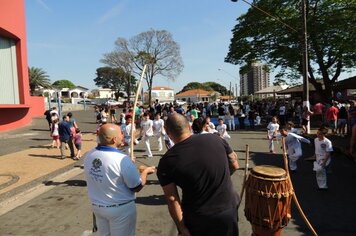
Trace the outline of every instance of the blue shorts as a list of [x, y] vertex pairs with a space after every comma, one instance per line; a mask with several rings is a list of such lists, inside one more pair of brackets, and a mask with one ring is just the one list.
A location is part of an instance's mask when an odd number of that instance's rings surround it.
[[330, 120], [329, 119], [328, 124], [331, 129], [335, 129], [337, 126], [337, 121], [335, 120]]

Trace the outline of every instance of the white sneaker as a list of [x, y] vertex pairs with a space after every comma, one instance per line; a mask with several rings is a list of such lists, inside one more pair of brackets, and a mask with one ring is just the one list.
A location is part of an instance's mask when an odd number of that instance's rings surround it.
[[160, 148], [162, 149], [158, 149], [158, 152], [160, 152], [164, 149]]

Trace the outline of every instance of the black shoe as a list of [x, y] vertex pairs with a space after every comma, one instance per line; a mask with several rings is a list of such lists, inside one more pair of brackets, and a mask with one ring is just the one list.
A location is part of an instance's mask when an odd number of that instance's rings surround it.
[[328, 188], [318, 188], [318, 191], [328, 191]]

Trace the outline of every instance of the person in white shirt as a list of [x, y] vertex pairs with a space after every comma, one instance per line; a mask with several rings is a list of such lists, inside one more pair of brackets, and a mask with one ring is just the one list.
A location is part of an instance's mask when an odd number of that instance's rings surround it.
[[151, 120], [150, 119], [148, 111], [143, 114], [143, 119], [141, 122], [141, 132], [142, 140], [144, 141], [146, 149], [146, 151], [145, 155], [150, 158], [154, 156], [153, 155], [151, 151], [150, 141], [150, 137], [154, 136], [153, 135], [153, 121]]
[[316, 171], [316, 178], [319, 190], [326, 190], [328, 189], [327, 182], [327, 177], [326, 170], [330, 163], [331, 159], [331, 153], [333, 149], [331, 141], [327, 138], [324, 136], [327, 134], [328, 130], [325, 128], [320, 128], [317, 132], [317, 139], [316, 137], [314, 141], [315, 147], [315, 152], [316, 160], [314, 163], [314, 169], [312, 170]]
[[210, 116], [207, 116], [204, 120], [203, 122], [207, 125], [207, 131], [210, 133], [217, 133], [217, 129], [216, 131], [215, 126], [211, 120]]
[[221, 118], [219, 118], [218, 121], [218, 127], [217, 125], [216, 129], [220, 137], [226, 140], [229, 140], [231, 138], [229, 134], [227, 132], [227, 127], [225, 123], [224, 125], [224, 120]]
[[275, 153], [274, 148], [274, 142], [273, 140], [278, 133], [279, 127], [278, 120], [276, 116], [274, 116], [273, 118], [272, 116], [272, 121], [268, 124], [267, 129], [267, 138], [269, 141], [269, 147], [270, 153]]
[[309, 140], [290, 131], [287, 126], [283, 127], [280, 131], [281, 135], [285, 137], [285, 139], [286, 149], [289, 161], [289, 167], [292, 172], [295, 172], [297, 169], [297, 161], [302, 155], [302, 151], [301, 142], [304, 142], [310, 144]]
[[158, 151], [161, 152], [163, 148], [162, 143], [162, 137], [164, 137], [165, 133], [164, 127], [164, 123], [163, 118], [162, 120], [160, 114], [158, 111], [155, 115], [155, 119], [153, 121], [153, 131], [154, 135], [157, 139], [158, 143]]
[[[121, 130], [123, 135], [124, 141], [124, 150], [129, 156], [131, 153], [130, 147], [131, 141], [131, 127], [133, 127], [134, 129], [134, 135], [136, 131], [135, 127], [133, 126], [132, 125], [132, 116], [130, 115], [126, 115], [126, 119], [124, 124], [121, 125]], [[134, 137], [135, 138], [134, 143], [136, 145], [140, 142]]]
[[129, 157], [117, 149], [122, 143], [122, 134], [119, 126], [112, 124], [104, 124], [100, 129], [98, 134], [100, 142], [98, 146], [87, 153], [84, 162], [84, 170], [91, 207], [96, 217], [96, 221], [98, 226], [99, 235], [117, 235], [134, 236], [136, 228], [136, 217], [135, 192], [139, 192], [146, 183], [147, 175], [155, 172], [155, 166], [145, 168], [140, 175], [136, 167]]

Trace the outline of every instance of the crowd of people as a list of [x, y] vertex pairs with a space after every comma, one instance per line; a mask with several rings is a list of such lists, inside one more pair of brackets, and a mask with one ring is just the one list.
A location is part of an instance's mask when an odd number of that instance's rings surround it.
[[[81, 150], [82, 144], [82, 135], [80, 130], [72, 113], [68, 112], [67, 114], [63, 115], [62, 120], [60, 121], [58, 112], [55, 106], [50, 109], [45, 111], [44, 115], [45, 115], [48, 122], [51, 137], [53, 141], [51, 147], [54, 148], [60, 149], [60, 159], [66, 159], [65, 149], [70, 149], [70, 157], [74, 160], [79, 160], [82, 156]], [[75, 153], [74, 147], [76, 147], [77, 153]]]
[[[92, 209], [96, 216], [100, 235], [110, 235], [115, 233], [121, 235], [134, 235], [136, 220], [135, 194], [145, 186], [148, 174], [156, 173], [167, 201], [168, 209], [180, 235], [238, 235], [237, 213], [236, 206], [240, 200], [238, 194], [233, 191], [230, 175], [239, 168], [237, 155], [231, 148], [228, 142], [231, 138], [229, 132], [248, 127], [253, 130], [256, 126], [266, 127], [269, 150], [271, 154], [275, 153], [275, 141], [284, 136], [290, 171], [295, 172], [298, 168], [297, 161], [303, 154], [301, 142], [311, 144], [308, 128], [311, 122], [318, 127], [317, 136], [314, 140], [315, 158], [313, 165], [319, 190], [327, 191], [327, 171], [331, 162], [332, 142], [326, 136], [330, 128], [331, 135], [337, 135], [342, 138], [351, 133], [350, 152], [352, 156], [355, 152], [356, 124], [356, 111], [355, 102], [325, 104], [317, 103], [309, 108], [298, 102], [280, 100], [278, 101], [266, 101], [233, 105], [229, 103], [206, 103], [192, 104], [186, 107], [170, 104], [161, 105], [157, 100], [150, 107], [137, 106], [135, 110], [130, 106], [119, 113], [114, 107], [95, 107], [95, 116], [97, 123], [97, 146], [86, 155], [84, 166]], [[70, 112], [63, 117], [63, 121], [59, 122], [54, 108], [48, 116], [54, 146], [58, 148], [57, 135], [60, 140], [59, 144], [63, 158], [64, 145], [68, 144], [72, 156], [73, 143], [79, 149], [76, 157], [80, 157], [80, 146], [74, 141], [80, 132]], [[153, 158], [150, 140], [157, 139], [157, 152], [163, 152], [163, 140], [167, 150], [159, 162], [158, 167], [146, 167], [140, 174], [129, 157], [125, 158], [131, 153], [130, 146], [132, 139], [134, 144], [144, 142], [146, 158]], [[183, 190], [181, 199], [177, 187]], [[134, 137], [130, 136], [134, 128]], [[135, 124], [131, 121], [135, 117]]]

